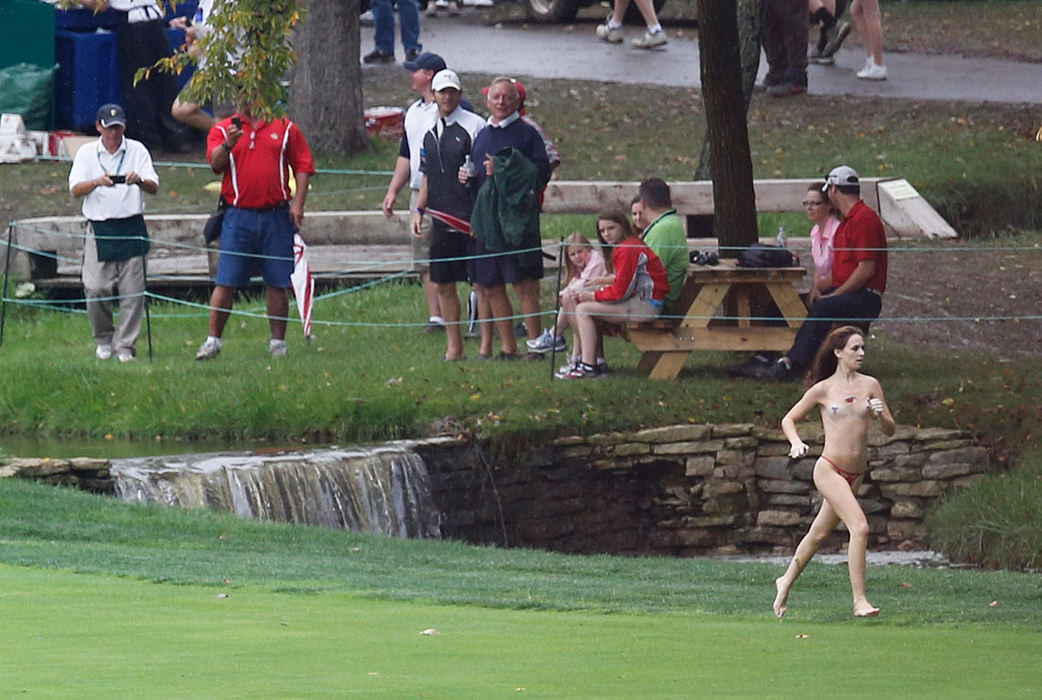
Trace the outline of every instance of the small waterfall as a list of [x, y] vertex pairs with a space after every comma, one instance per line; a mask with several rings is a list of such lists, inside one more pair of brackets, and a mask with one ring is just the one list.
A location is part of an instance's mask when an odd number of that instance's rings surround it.
[[113, 460], [111, 472], [115, 479], [117, 495], [126, 502], [147, 502], [230, 511], [242, 517], [319, 526], [410, 538], [440, 538], [440, 515], [432, 500], [427, 469], [420, 455], [404, 447], [393, 445], [362, 449], [330, 449], [264, 454], [231, 453]]

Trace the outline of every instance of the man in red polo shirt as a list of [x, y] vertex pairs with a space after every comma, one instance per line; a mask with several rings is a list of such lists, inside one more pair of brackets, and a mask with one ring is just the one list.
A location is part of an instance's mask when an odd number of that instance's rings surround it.
[[858, 173], [850, 166], [840, 166], [830, 171], [823, 188], [834, 207], [844, 215], [834, 238], [835, 255], [832, 270], [832, 280], [834, 287], [815, 301], [797, 335], [793, 345], [785, 356], [755, 372], [756, 379], [783, 380], [802, 375], [809, 367], [822, 342], [835, 321], [848, 322], [854, 325], [865, 325], [879, 316], [887, 275], [887, 245], [883, 225], [878, 215], [861, 200]]
[[[267, 310], [271, 335], [268, 352], [274, 357], [284, 357], [288, 351], [285, 340], [286, 322], [289, 307], [288, 292], [293, 266], [293, 236], [302, 223], [309, 181], [315, 169], [311, 152], [299, 127], [284, 117], [269, 122], [252, 116], [250, 107], [243, 107], [234, 115], [216, 124], [208, 134], [207, 156], [214, 172], [223, 175], [222, 196], [227, 205], [220, 238], [221, 248], [216, 283], [210, 302], [209, 335], [196, 354], [196, 360], [215, 359], [222, 349], [221, 337], [233, 303], [235, 289], [246, 287], [252, 275], [261, 274], [266, 288]], [[288, 167], [292, 167], [296, 183], [296, 194], [291, 198]]]

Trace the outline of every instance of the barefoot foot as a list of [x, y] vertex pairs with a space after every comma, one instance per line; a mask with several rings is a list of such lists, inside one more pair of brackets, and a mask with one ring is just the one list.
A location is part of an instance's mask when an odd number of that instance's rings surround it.
[[871, 604], [866, 601], [854, 606], [854, 617], [872, 617], [876, 616], [880, 613], [880, 609], [871, 605]]
[[775, 580], [777, 593], [773, 606], [774, 613], [780, 620], [787, 611], [787, 602], [788, 586], [784, 585], [783, 578], [779, 578]]

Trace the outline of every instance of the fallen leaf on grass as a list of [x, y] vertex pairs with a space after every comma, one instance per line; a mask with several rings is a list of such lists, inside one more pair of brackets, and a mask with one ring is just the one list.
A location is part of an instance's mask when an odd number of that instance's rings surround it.
[[913, 588], [913, 585], [909, 583], [905, 582], [902, 582], [901, 586], [904, 588]]
[[435, 628], [429, 628], [424, 630], [419, 633], [421, 635], [432, 636], [440, 634]]
[[989, 607], [997, 607], [999, 604], [1000, 603], [996, 600], [993, 600], [989, 605]]
[[809, 638], [810, 634], [798, 634], [794, 636], [797, 639], [805, 639]]

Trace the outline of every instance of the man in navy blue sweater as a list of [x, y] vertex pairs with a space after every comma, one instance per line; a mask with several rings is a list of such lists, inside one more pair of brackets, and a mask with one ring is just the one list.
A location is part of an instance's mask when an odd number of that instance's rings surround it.
[[[538, 337], [540, 332], [539, 307], [539, 283], [543, 275], [541, 249], [498, 255], [486, 248], [482, 230], [474, 230], [477, 240], [472, 276], [480, 298], [484, 297], [491, 309], [502, 344], [500, 359], [520, 359], [512, 320], [513, 308], [506, 292], [506, 284], [513, 284], [518, 295], [522, 312], [526, 317], [527, 332], [530, 337]], [[521, 119], [518, 110], [520, 98], [516, 85], [510, 78], [498, 77], [491, 82], [487, 95], [487, 106], [491, 114], [487, 125], [476, 137], [472, 150], [472, 160], [477, 167], [475, 192], [479, 190], [494, 170], [493, 156], [503, 148], [512, 147], [537, 166], [539, 191], [549, 182], [551, 169], [542, 138], [536, 130]], [[485, 322], [482, 326], [481, 355], [490, 357], [492, 349], [492, 330]], [[533, 359], [543, 357], [533, 353]], [[488, 308], [484, 302], [480, 308]]]

